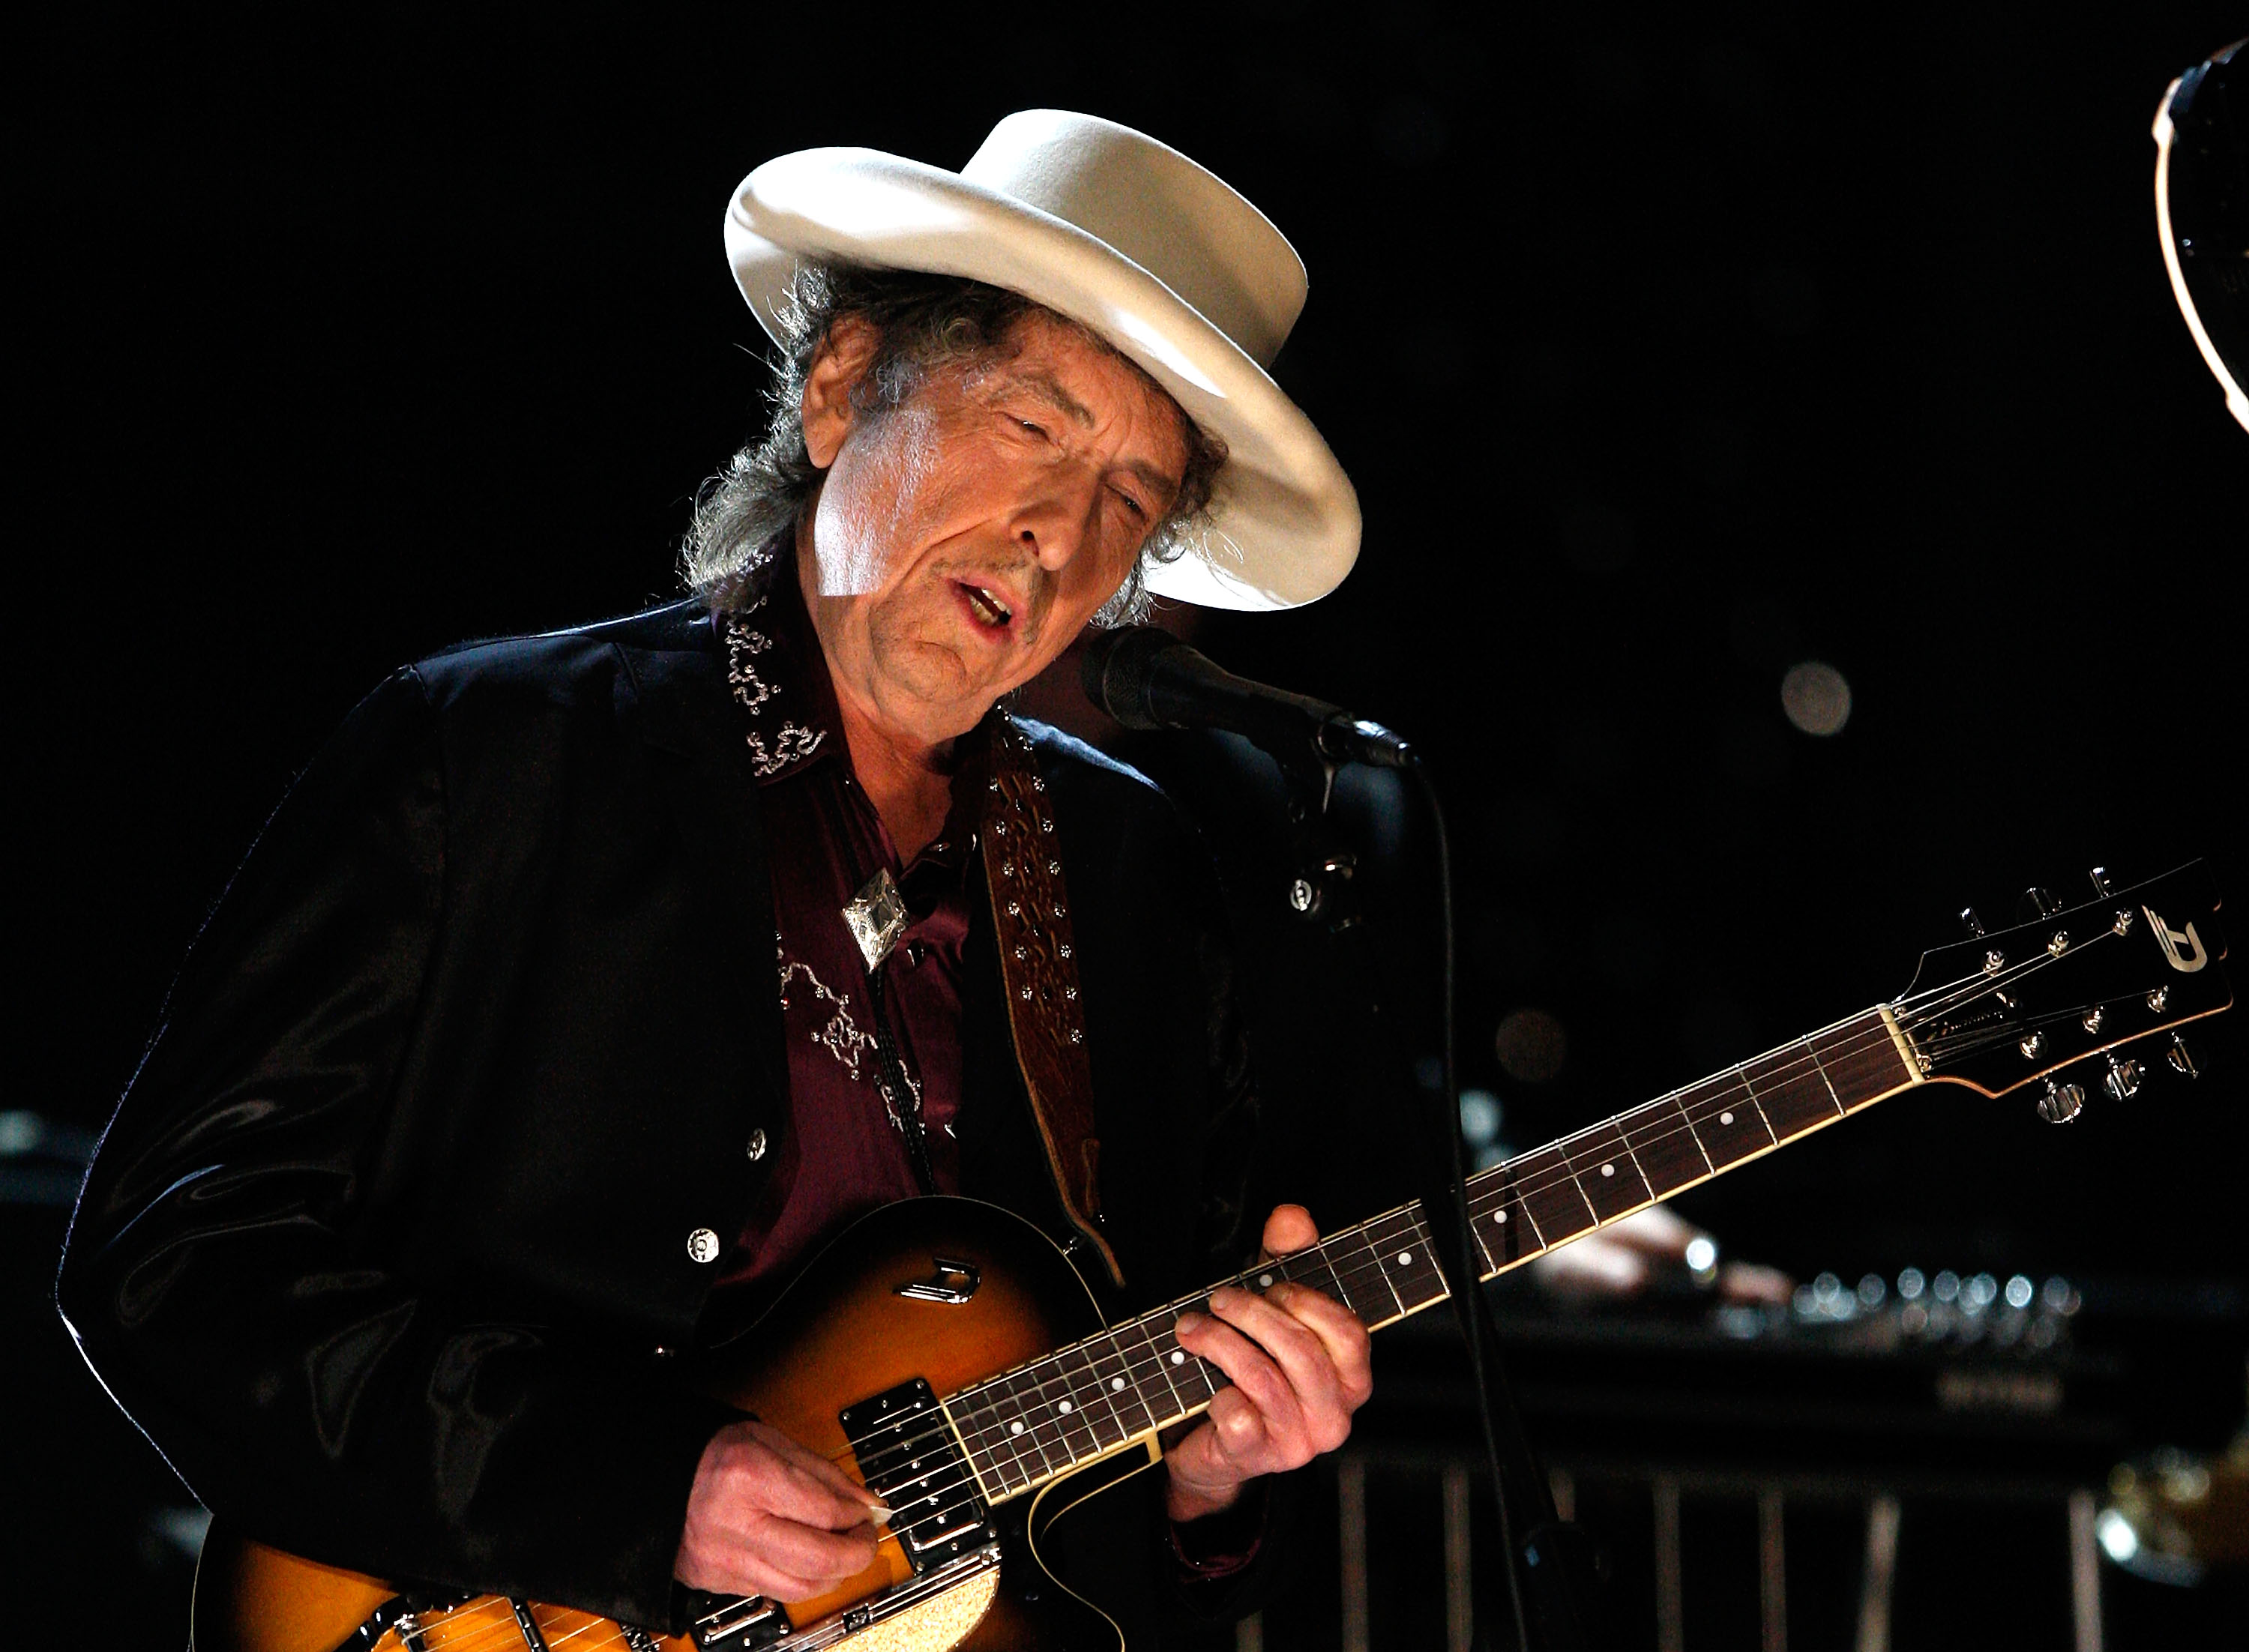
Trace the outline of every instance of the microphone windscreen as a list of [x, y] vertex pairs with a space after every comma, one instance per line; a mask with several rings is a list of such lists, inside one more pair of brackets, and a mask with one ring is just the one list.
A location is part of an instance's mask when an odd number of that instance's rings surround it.
[[1177, 639], [1157, 627], [1125, 627], [1101, 634], [1088, 646], [1081, 661], [1080, 685], [1092, 703], [1124, 726], [1138, 730], [1156, 730], [1166, 726], [1154, 716], [1150, 705], [1149, 673], [1158, 657], [1180, 645]]

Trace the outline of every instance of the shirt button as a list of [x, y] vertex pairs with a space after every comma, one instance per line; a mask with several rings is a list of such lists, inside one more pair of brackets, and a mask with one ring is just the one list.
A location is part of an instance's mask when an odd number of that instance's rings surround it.
[[756, 1162], [765, 1156], [768, 1145], [767, 1133], [760, 1128], [753, 1130], [748, 1139], [746, 1146], [746, 1155], [750, 1161]]
[[695, 1229], [689, 1236], [686, 1242], [688, 1253], [692, 1260], [699, 1264], [708, 1264], [717, 1259], [720, 1249], [719, 1238], [714, 1230], [705, 1227]]

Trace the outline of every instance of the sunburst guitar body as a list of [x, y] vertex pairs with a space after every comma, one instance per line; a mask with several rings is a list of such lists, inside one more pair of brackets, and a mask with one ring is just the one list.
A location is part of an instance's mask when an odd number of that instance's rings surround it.
[[1093, 1494], [1158, 1461], [1152, 1429], [1010, 1501], [987, 1502], [959, 1436], [935, 1400], [1082, 1339], [1103, 1323], [1092, 1297], [1065, 1257], [1035, 1228], [1006, 1210], [974, 1201], [931, 1197], [890, 1205], [859, 1221], [802, 1272], [732, 1356], [712, 1360], [702, 1385], [884, 1491], [897, 1516], [871, 1569], [830, 1594], [803, 1601], [700, 1599], [687, 1634], [676, 1636], [567, 1607], [491, 1595], [450, 1601], [302, 1559], [214, 1526], [199, 1560], [192, 1617], [192, 1652], [746, 1652], [849, 1648], [850, 1652], [998, 1652], [1032, 1649], [1115, 1652], [1124, 1637], [1108, 1616], [1059, 1585], [1042, 1565], [1041, 1550], [1062, 1518]]

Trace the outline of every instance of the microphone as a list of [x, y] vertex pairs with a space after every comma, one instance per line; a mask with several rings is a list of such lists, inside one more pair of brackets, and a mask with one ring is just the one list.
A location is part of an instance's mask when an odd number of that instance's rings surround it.
[[1132, 626], [1098, 635], [1083, 655], [1080, 682], [1090, 700], [1119, 723], [1134, 730], [1217, 728], [1243, 736], [1285, 764], [1310, 751], [1325, 763], [1352, 761], [1390, 768], [1406, 768], [1415, 760], [1405, 739], [1378, 723], [1352, 717], [1333, 704], [1235, 676], [1159, 627]]

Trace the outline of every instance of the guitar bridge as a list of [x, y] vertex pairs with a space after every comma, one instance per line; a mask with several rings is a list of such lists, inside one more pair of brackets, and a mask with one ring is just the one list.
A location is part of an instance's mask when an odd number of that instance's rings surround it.
[[838, 1418], [857, 1458], [864, 1483], [894, 1511], [891, 1525], [916, 1576], [953, 1561], [995, 1540], [974, 1477], [928, 1381], [917, 1379], [842, 1409]]

